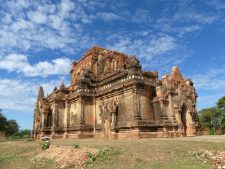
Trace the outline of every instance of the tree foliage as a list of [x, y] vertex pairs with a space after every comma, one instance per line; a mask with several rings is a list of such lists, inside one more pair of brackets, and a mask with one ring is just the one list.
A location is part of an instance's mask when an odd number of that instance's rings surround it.
[[199, 113], [199, 118], [201, 123], [204, 128], [215, 129], [216, 129], [220, 128], [225, 129], [225, 96], [224, 96], [217, 101], [217, 106], [215, 107], [203, 109], [197, 113]]
[[215, 129], [219, 128], [221, 124], [220, 124], [222, 116], [221, 112], [216, 109], [218, 108], [213, 107], [211, 108], [207, 108], [200, 111], [199, 112], [199, 118], [201, 123], [203, 127], [208, 128], [215, 128]]
[[12, 137], [17, 138], [30, 138], [31, 134], [31, 130], [25, 129], [23, 130], [21, 130], [13, 134]]
[[221, 128], [224, 129], [225, 129], [225, 117], [224, 114], [221, 120]]
[[17, 132], [18, 132], [19, 128], [19, 127], [18, 123], [14, 120], [9, 120], [1, 113], [1, 109], [0, 111], [0, 131], [2, 132], [7, 136], [9, 136]]
[[225, 96], [223, 96], [223, 97], [219, 99], [217, 103], [217, 107], [221, 113], [222, 114], [221, 123], [221, 128], [224, 129], [225, 129]]
[[17, 132], [18, 132], [19, 128], [19, 127], [18, 123], [14, 120], [8, 120], [6, 128], [6, 135], [8, 135], [8, 136], [13, 134]]
[[217, 103], [217, 107], [220, 109], [223, 109], [224, 111], [225, 107], [225, 96], [223, 96], [223, 97], [219, 99]]
[[6, 130], [7, 122], [7, 118], [1, 113], [1, 109], [0, 111], [0, 131], [5, 131]]

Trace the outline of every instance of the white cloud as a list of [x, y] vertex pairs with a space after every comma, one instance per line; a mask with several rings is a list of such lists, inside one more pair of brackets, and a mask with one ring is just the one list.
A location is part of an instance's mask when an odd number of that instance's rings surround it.
[[2, 13], [3, 17], [2, 18], [2, 23], [7, 24], [11, 24], [12, 22], [12, 18], [11, 14], [9, 14], [5, 12], [6, 13]]
[[[21, 51], [25, 52], [30, 51], [39, 51], [45, 49], [57, 49], [63, 52], [74, 53], [99, 42], [105, 38], [103, 31], [102, 37], [92, 36], [95, 32], [90, 33], [90, 29], [95, 22], [108, 21], [121, 21], [134, 24], [135, 23], [134, 27], [140, 27], [149, 30], [154, 29], [154, 25], [163, 32], [176, 32], [181, 37], [186, 33], [198, 31], [206, 24], [210, 24], [218, 20], [219, 16], [217, 16], [213, 13], [206, 13], [197, 10], [191, 5], [179, 2], [174, 8], [175, 12], [169, 15], [166, 12], [162, 13], [163, 18], [154, 18], [154, 15], [151, 10], [147, 10], [144, 5], [142, 8], [127, 9], [128, 4], [124, 3], [114, 4], [110, 7], [106, 5], [111, 1], [104, 1], [100, 0], [96, 1], [74, 1], [68, 0], [58, 1], [54, 3], [47, 0], [40, 1], [22, 0], [10, 0], [2, 4], [2, 17], [0, 21], [0, 47], [5, 50], [0, 51], [7, 55], [9, 51], [11, 52]], [[182, 25], [176, 23], [183, 23], [187, 26]], [[168, 8], [164, 10], [168, 12]], [[192, 25], [189, 24], [193, 21]], [[183, 6], [179, 4], [184, 4]], [[123, 29], [128, 29], [124, 27]]]
[[14, 71], [15, 72], [24, 74], [26, 76], [31, 77], [40, 76], [45, 77], [51, 75], [65, 75], [69, 73], [69, 69], [71, 62], [71, 60], [67, 58], [59, 58], [49, 61], [45, 61], [39, 62], [35, 64], [31, 65], [28, 61], [27, 56], [19, 54], [10, 54], [0, 59], [0, 69], [2, 69], [6, 70], [10, 72]]
[[146, 51], [148, 55], [148, 59], [150, 59], [155, 56], [165, 53], [172, 50], [176, 49], [177, 46], [176, 41], [173, 37], [167, 35], [154, 39], [152, 39], [148, 45], [148, 48], [147, 46]]
[[198, 89], [215, 90], [219, 89], [224, 91], [225, 93], [225, 69], [223, 68], [219, 69], [212, 69], [207, 72], [193, 76], [193, 78], [192, 78], [195, 83], [195, 85]]
[[112, 50], [120, 51], [129, 55], [136, 55], [141, 61], [144, 69], [149, 70], [155, 70], [159, 71], [161, 75], [169, 71], [173, 65], [177, 65], [183, 62], [186, 58], [190, 56], [191, 50], [186, 48], [186, 46], [172, 36], [165, 34], [154, 34], [150, 32], [140, 32], [140, 34], [136, 33], [128, 34], [124, 33], [111, 36], [108, 40], [114, 43], [106, 47]]
[[131, 21], [138, 24], [145, 24], [147, 23], [148, 25], [151, 20], [151, 16], [149, 12], [149, 10], [143, 9], [136, 9], [134, 13], [130, 13]]
[[219, 93], [221, 94], [215, 94], [211, 95], [199, 96], [197, 99], [197, 101], [198, 105], [197, 103], [198, 110], [200, 110], [204, 108], [215, 107], [216, 105], [216, 101], [217, 103], [218, 99], [224, 96], [224, 93]]
[[68, 0], [63, 0], [65, 1], [61, 1], [60, 5], [60, 9], [61, 15], [65, 16], [71, 11], [74, 9], [75, 5], [72, 1]]
[[179, 28], [180, 29], [179, 34], [179, 35], [181, 38], [184, 34], [189, 33], [195, 32], [201, 30], [201, 27], [198, 25], [192, 25], [188, 26]]
[[102, 20], [109, 21], [120, 20], [123, 18], [118, 15], [114, 13], [110, 12], [99, 12], [97, 13], [95, 18], [104, 19]]
[[17, 54], [11, 54], [9, 55], [8, 55], [5, 57], [1, 59], [0, 60], [0, 68], [2, 69], [6, 69], [10, 72], [13, 71], [20, 70], [27, 66], [27, 57], [23, 55]]
[[38, 11], [34, 11], [36, 12], [28, 12], [27, 14], [30, 20], [35, 23], [38, 24], [42, 24], [46, 23], [47, 17], [42, 13]]
[[207, 1], [205, 2], [212, 6], [216, 8], [217, 10], [221, 10], [225, 8], [225, 2], [222, 0], [215, 0], [211, 1]]
[[0, 79], [0, 105], [1, 109], [5, 110], [15, 110], [20, 111], [18, 110], [25, 111], [31, 111], [34, 104], [35, 99], [32, 96], [34, 88], [32, 87], [34, 86], [29, 83], [26, 83], [22, 81], [11, 80], [7, 79]]
[[[81, 48], [85, 48], [88, 44], [86, 40], [90, 41], [91, 37], [84, 34], [83, 29], [83, 23], [91, 23], [93, 18], [85, 10], [87, 5], [92, 5], [90, 4], [81, 2], [66, 0], [56, 3], [51, 3], [48, 1], [15, 0], [14, 0], [3, 2], [1, 12], [2, 13], [0, 23], [0, 47], [4, 49], [4, 54], [8, 54], [8, 51], [14, 52], [19, 50], [26, 52], [32, 50], [32, 52], [41, 50], [46, 49], [58, 49], [64, 52], [74, 53]], [[93, 6], [98, 4], [92, 3]], [[86, 42], [83, 42], [83, 37], [85, 37], [84, 40]], [[84, 46], [80, 45], [82, 44], [87, 44]]]
[[207, 71], [205, 69], [205, 72], [197, 75], [193, 76], [193, 80], [197, 89], [197, 92], [200, 93], [198, 99], [198, 108], [200, 109], [208, 107], [216, 106], [216, 101], [217, 103], [218, 99], [225, 95], [225, 75], [224, 77], [225, 72], [225, 68], [219, 68], [215, 69], [211, 69]]
[[[184, 34], [198, 31], [205, 28], [206, 26], [214, 23], [220, 21], [223, 17], [224, 19], [224, 15], [223, 13], [219, 13], [217, 9], [211, 5], [206, 5], [210, 3], [208, 2], [200, 2], [196, 3], [192, 1], [179, 1], [173, 6], [175, 7], [171, 7], [171, 2], [168, 2], [167, 7], [164, 8], [161, 13], [162, 13], [162, 17], [156, 19], [155, 24], [156, 29], [159, 29], [166, 32], [170, 32], [178, 34], [179, 37], [182, 37]], [[211, 10], [207, 10], [204, 8], [207, 8]], [[199, 3], [201, 5], [196, 5]]]
[[[174, 15], [173, 19], [174, 21], [189, 22], [195, 22], [201, 24], [210, 24], [216, 21], [219, 18], [216, 15], [203, 13], [198, 12], [193, 10], [189, 8], [189, 9], [187, 8], [186, 10], [182, 12], [183, 11], [179, 11]], [[188, 10], [190, 11], [187, 11]]]
[[[4, 110], [5, 111], [14, 112], [12, 111], [19, 112], [29, 113], [33, 114], [34, 108], [34, 106], [38, 92], [39, 85], [43, 86], [45, 92], [45, 96], [49, 93], [53, 91], [54, 86], [59, 86], [61, 83], [62, 79], [50, 80], [52, 81], [47, 82], [43, 82], [40, 80], [38, 84], [36, 81], [28, 81], [20, 79], [0, 79], [0, 108]], [[68, 83], [66, 80], [66, 85], [68, 85]]]
[[132, 54], [137, 55], [137, 56], [145, 59], [150, 60], [154, 57], [156, 57], [165, 53], [176, 49], [177, 48], [177, 44], [176, 40], [172, 37], [168, 35], [164, 34], [161, 34], [157, 35], [151, 35], [137, 38], [133, 39], [132, 37], [124, 35], [120, 35], [113, 37], [114, 39], [115, 44], [107, 47], [114, 50], [117, 50], [131, 55]]

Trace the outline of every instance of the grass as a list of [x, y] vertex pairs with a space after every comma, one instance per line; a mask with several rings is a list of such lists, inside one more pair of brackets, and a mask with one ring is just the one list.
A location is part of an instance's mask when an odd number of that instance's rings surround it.
[[80, 145], [79, 144], [75, 144], [73, 145], [75, 149], [81, 148], [80, 147]]
[[[193, 141], [175, 140], [146, 139], [142, 140], [104, 140], [84, 139], [80, 140], [68, 139], [66, 140], [51, 140], [51, 145], [63, 146], [65, 145], [74, 146], [74, 142], [76, 141], [76, 145], [83, 147], [92, 147], [99, 148], [100, 152], [96, 155], [95, 159], [92, 155], [89, 156], [95, 160], [91, 160], [83, 167], [85, 168], [104, 169], [160, 169], [204, 169], [212, 169], [210, 162], [204, 163], [197, 160], [194, 152], [197, 152], [202, 149], [213, 150], [219, 150], [224, 151], [225, 147], [224, 143], [200, 142]], [[15, 168], [32, 169], [44, 168], [53, 169], [57, 167], [53, 160], [42, 159], [38, 161], [33, 159], [37, 154], [41, 152], [40, 141], [27, 141], [23, 140], [17, 141], [0, 140], [0, 169], [13, 169]], [[73, 166], [68, 167], [73, 169]]]

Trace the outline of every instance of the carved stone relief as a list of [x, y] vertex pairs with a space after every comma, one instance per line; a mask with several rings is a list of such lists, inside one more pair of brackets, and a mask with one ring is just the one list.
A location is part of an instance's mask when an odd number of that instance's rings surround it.
[[98, 63], [97, 66], [97, 73], [98, 75], [102, 75], [104, 73], [106, 62], [104, 61], [102, 61]]
[[[155, 131], [160, 132], [165, 129], [165, 131], [169, 124], [171, 129], [179, 126], [183, 131], [186, 126], [188, 132], [192, 130], [193, 122], [198, 124], [196, 108], [196, 101], [197, 95], [193, 85], [190, 79], [184, 79], [179, 71], [178, 67], [173, 68], [171, 73], [163, 76], [161, 80], [158, 77], [158, 72], [152, 72], [143, 70], [139, 60], [134, 56], [128, 56], [122, 53], [112, 51], [99, 47], [93, 47], [84, 54], [81, 60], [72, 63], [71, 68], [71, 85], [55, 88], [52, 93], [45, 97], [41, 87], [39, 96], [36, 103], [34, 118], [34, 131], [40, 135], [39, 129], [43, 133], [44, 125], [51, 126], [51, 130], [45, 133], [57, 134], [57, 128], [64, 127], [68, 135], [71, 130], [72, 135], [78, 137], [79, 134], [89, 135], [98, 133], [104, 131], [106, 135], [112, 134], [114, 130], [117, 135], [126, 131]], [[49, 106], [53, 115], [48, 114]], [[65, 105], [68, 103], [72, 106], [69, 108]], [[80, 100], [85, 100], [81, 104]], [[179, 131], [174, 129], [174, 133]], [[77, 105], [77, 108], [73, 106]]]

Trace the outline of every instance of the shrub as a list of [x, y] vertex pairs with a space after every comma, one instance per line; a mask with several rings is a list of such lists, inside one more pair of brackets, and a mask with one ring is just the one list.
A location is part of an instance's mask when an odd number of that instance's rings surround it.
[[101, 148], [97, 154], [97, 158], [100, 160], [104, 160], [103, 161], [112, 158], [110, 157], [114, 155], [118, 153], [109, 148]]
[[4, 133], [5, 136], [10, 136], [15, 133], [18, 132], [19, 128], [19, 127], [18, 123], [14, 120], [9, 120], [1, 113], [2, 109], [0, 109], [0, 130], [3, 134]]
[[103, 161], [107, 159], [110, 159], [111, 156], [115, 154], [112, 152], [112, 149], [105, 148], [101, 148], [97, 154], [94, 154], [90, 152], [89, 151], [87, 155], [88, 159], [88, 163], [89, 163], [93, 162], [97, 159], [101, 161], [103, 160]]
[[88, 159], [85, 164], [86, 166], [91, 167], [97, 162], [99, 165], [99, 161], [101, 163], [106, 163], [104, 162], [112, 158], [113, 156], [118, 155], [121, 153], [117, 150], [116, 150], [109, 148], [102, 148], [96, 153], [98, 154], [90, 153], [92, 152], [87, 152], [87, 157]]
[[73, 145], [75, 149], [81, 148], [80, 147], [80, 145], [76, 143], [76, 144]]
[[94, 162], [96, 159], [96, 155], [90, 152], [87, 152], [88, 162], [91, 163], [89, 162]]
[[27, 129], [23, 130], [21, 130], [11, 135], [12, 138], [17, 138], [15, 139], [24, 138], [28, 138], [26, 139], [30, 138], [31, 134], [30, 136], [31, 131]]
[[33, 138], [29, 138], [25, 141], [35, 141], [35, 139]]
[[50, 141], [45, 141], [41, 143], [41, 146], [42, 150], [45, 150], [49, 148], [50, 146]]
[[209, 135], [215, 135], [216, 133], [216, 132], [215, 128], [210, 128], [209, 131]]

